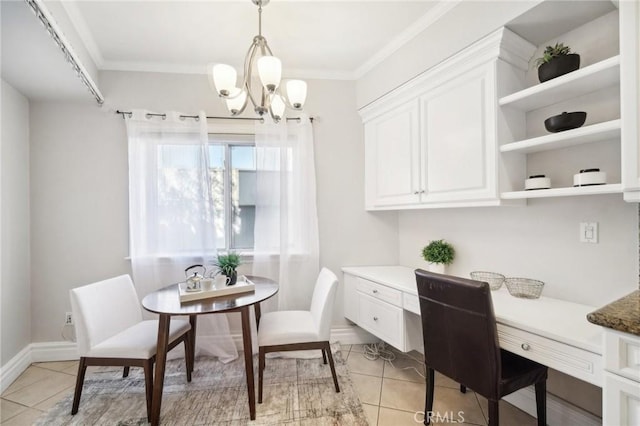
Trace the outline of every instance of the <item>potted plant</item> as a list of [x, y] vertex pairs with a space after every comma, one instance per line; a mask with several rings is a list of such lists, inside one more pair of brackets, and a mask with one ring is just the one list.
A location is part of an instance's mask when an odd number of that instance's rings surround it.
[[453, 262], [455, 255], [455, 251], [452, 245], [444, 240], [434, 240], [424, 247], [422, 253], [423, 258], [433, 266], [429, 268], [432, 272], [445, 273], [445, 266], [450, 264]]
[[219, 270], [219, 272], [229, 278], [229, 281], [227, 285], [234, 285], [237, 280], [237, 268], [241, 262], [240, 257], [237, 253], [233, 252], [229, 252], [228, 254], [219, 254], [214, 264]]
[[538, 68], [538, 73], [539, 81], [542, 82], [550, 80], [557, 77], [579, 69], [580, 63], [580, 56], [575, 53], [571, 53], [569, 46], [566, 46], [562, 43], [556, 43], [555, 46], [546, 46], [542, 57], [536, 59], [536, 65]]

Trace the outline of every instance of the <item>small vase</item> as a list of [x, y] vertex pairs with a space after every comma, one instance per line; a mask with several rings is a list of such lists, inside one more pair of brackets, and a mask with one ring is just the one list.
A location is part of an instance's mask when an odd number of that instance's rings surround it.
[[237, 280], [237, 271], [235, 271], [230, 275], [232, 276], [227, 276], [226, 274], [222, 274], [230, 278], [229, 283], [226, 285], [229, 286], [236, 284]]
[[569, 54], [555, 57], [550, 61], [541, 65], [538, 69], [539, 80], [541, 83], [579, 69], [580, 63], [580, 56], [577, 54]]
[[443, 263], [431, 263], [429, 266], [429, 271], [432, 272], [440, 274], [445, 274], [446, 272], [446, 265]]

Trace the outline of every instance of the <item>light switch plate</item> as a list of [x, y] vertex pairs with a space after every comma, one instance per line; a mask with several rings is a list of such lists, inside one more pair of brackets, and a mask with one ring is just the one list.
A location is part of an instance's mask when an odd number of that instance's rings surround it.
[[580, 242], [591, 243], [598, 243], [598, 222], [581, 222], [580, 225]]

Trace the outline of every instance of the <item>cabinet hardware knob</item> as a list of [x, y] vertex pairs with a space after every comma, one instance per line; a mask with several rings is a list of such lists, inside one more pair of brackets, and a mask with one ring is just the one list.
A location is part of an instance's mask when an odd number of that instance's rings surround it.
[[415, 196], [416, 195], [420, 194], [420, 191], [414, 191]]
[[378, 317], [374, 316], [373, 319], [374, 321], [378, 321]]
[[526, 343], [522, 343], [521, 346], [522, 349], [526, 351], [530, 350], [530, 345]]
[[425, 190], [421, 190], [420, 192], [421, 194], [427, 192]]
[[379, 293], [378, 292], [378, 290], [374, 289], [373, 292], [375, 294]]

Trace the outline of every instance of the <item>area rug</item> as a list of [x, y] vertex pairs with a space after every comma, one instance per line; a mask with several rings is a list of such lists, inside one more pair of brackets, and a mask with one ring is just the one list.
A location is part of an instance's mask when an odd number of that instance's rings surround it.
[[[161, 416], [161, 425], [368, 425], [363, 410], [339, 351], [334, 355], [341, 393], [336, 393], [334, 387], [329, 366], [322, 363], [322, 359], [305, 359], [277, 358], [267, 359], [264, 375], [263, 404], [256, 404], [256, 420], [250, 422], [243, 356], [225, 365], [213, 358], [197, 357], [191, 384], [186, 381], [183, 360], [167, 361]], [[35, 425], [147, 425], [144, 390], [144, 377], [141, 369], [132, 368], [129, 377], [123, 379], [121, 368], [87, 370], [79, 411], [75, 416], [70, 416], [73, 394], [68, 395], [36, 421]], [[253, 358], [256, 369], [256, 400], [257, 396], [257, 358]]]

